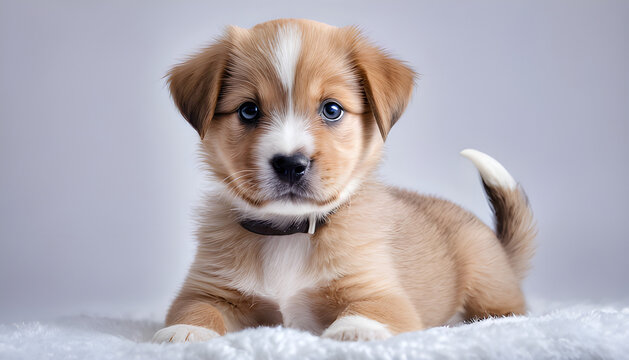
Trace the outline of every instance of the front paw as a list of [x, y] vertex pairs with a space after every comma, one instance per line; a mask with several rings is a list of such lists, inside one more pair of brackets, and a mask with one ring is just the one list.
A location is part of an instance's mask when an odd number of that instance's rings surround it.
[[360, 341], [383, 340], [392, 336], [392, 334], [385, 325], [377, 321], [358, 315], [351, 315], [342, 317], [333, 322], [322, 334], [321, 337], [344, 341]]
[[220, 335], [216, 332], [205, 327], [193, 326], [194, 325], [177, 324], [162, 329], [156, 332], [151, 341], [156, 343], [169, 342], [174, 343], [185, 342], [201, 342], [209, 340]]

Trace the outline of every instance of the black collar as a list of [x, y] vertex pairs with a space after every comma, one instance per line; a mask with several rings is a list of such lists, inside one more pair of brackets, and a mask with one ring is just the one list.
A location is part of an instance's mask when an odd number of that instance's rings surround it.
[[270, 235], [274, 236], [281, 235], [290, 235], [298, 233], [307, 233], [314, 234], [314, 231], [326, 223], [325, 219], [313, 220], [317, 222], [315, 224], [311, 224], [311, 220], [306, 220], [295, 222], [286, 227], [281, 228], [275, 226], [267, 221], [261, 220], [252, 220], [250, 219], [241, 221], [240, 224], [243, 228], [251, 232], [261, 235]]

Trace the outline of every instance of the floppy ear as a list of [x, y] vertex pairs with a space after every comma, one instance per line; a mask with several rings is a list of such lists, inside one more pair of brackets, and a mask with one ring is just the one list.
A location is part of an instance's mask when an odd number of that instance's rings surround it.
[[362, 81], [362, 85], [368, 102], [378, 126], [383, 139], [385, 140], [391, 128], [403, 113], [411, 97], [416, 73], [402, 62], [389, 56], [387, 53], [371, 44], [358, 34], [353, 42], [352, 55], [354, 64]]
[[184, 117], [197, 131], [202, 139], [214, 114], [219, 94], [227, 60], [227, 46], [224, 40], [219, 41], [195, 55], [188, 60], [172, 68], [167, 75], [171, 94], [179, 110]]

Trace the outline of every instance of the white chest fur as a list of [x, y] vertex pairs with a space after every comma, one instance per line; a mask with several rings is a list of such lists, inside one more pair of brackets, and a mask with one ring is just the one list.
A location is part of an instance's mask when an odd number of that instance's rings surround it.
[[277, 303], [283, 317], [285, 326], [308, 330], [316, 333], [322, 330], [316, 320], [312, 315], [308, 299], [300, 295], [303, 291], [313, 287], [323, 280], [321, 275], [311, 267], [313, 250], [309, 234], [295, 234], [283, 236], [272, 236], [265, 238], [259, 253], [259, 272], [238, 272], [232, 280], [232, 286], [244, 293], [260, 296]]

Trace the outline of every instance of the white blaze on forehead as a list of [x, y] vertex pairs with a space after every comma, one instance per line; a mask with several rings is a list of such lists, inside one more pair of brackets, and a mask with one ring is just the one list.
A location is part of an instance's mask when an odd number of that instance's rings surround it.
[[301, 47], [301, 32], [297, 27], [288, 25], [280, 27], [277, 32], [273, 47], [273, 64], [276, 72], [284, 88], [287, 92], [289, 96], [289, 104], [293, 103], [291, 100], [293, 85], [294, 85], [296, 69], [299, 58]]
[[[298, 151], [302, 151], [307, 157], [314, 151], [314, 140], [308, 129], [308, 118], [296, 113], [293, 104], [293, 91], [296, 75], [296, 71], [301, 49], [301, 32], [299, 28], [293, 25], [287, 25], [278, 28], [275, 38], [272, 44], [272, 62], [277, 75], [286, 94], [285, 108], [271, 112], [268, 127], [262, 136], [259, 143], [258, 154], [262, 162], [268, 162], [274, 155], [291, 155]], [[274, 175], [268, 173], [269, 177]]]

